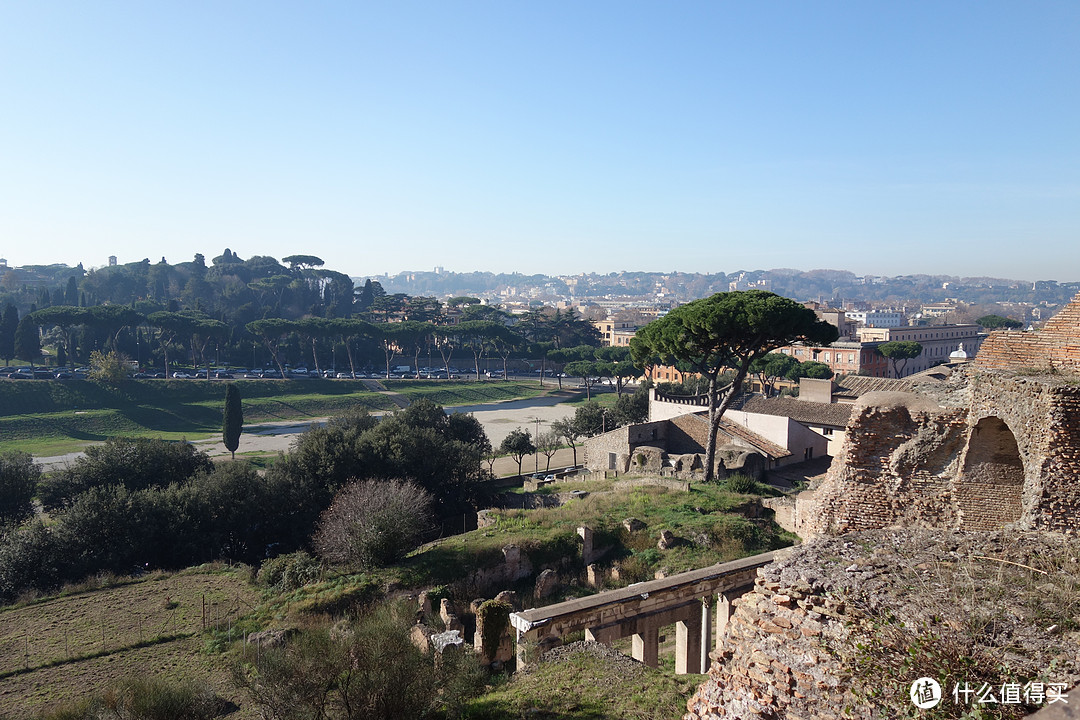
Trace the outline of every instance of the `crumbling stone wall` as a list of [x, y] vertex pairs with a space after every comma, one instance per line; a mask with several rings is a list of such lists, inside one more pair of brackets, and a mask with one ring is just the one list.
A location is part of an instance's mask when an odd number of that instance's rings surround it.
[[[1072, 687], [1079, 677], [1080, 636], [1047, 626], [1042, 605], [1073, 584], [1072, 566], [1078, 540], [1056, 533], [978, 532], [902, 529], [873, 531], [819, 539], [796, 548], [758, 572], [753, 590], [732, 601], [734, 612], [718, 642], [706, 680], [688, 702], [684, 720], [716, 720], [723, 718], [771, 720], [838, 720], [842, 718], [892, 718], [906, 716], [913, 710], [908, 695], [910, 683], [922, 675], [952, 670], [959, 681], [1003, 683], [1001, 649], [1008, 648], [1008, 665], [1015, 678], [1037, 678]], [[971, 621], [974, 615], [997, 618], [998, 622]], [[1047, 576], [1034, 572], [1028, 566], [1038, 566]], [[960, 658], [971, 662], [961, 669]], [[973, 582], [980, 592], [969, 592]]]
[[1013, 523], [1028, 529], [1080, 530], [1080, 388], [1068, 377], [1030, 377], [969, 367], [960, 377], [960, 385], [939, 393], [944, 406], [927, 396], [908, 393], [869, 393], [857, 403], [847, 430], [847, 438], [822, 485], [799, 496], [792, 517], [797, 527], [789, 528], [803, 536], [898, 525], [986, 530]]

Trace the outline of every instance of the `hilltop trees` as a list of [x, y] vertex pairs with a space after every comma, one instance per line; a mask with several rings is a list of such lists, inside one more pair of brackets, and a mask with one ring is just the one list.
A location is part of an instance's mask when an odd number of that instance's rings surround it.
[[[709, 420], [710, 431], [707, 440], [706, 481], [715, 477], [716, 437], [722, 416], [734, 398], [736, 388], [740, 388], [753, 361], [780, 347], [799, 341], [825, 346], [836, 340], [839, 334], [836, 327], [817, 319], [813, 311], [791, 300], [765, 291], [751, 290], [717, 294], [676, 308], [664, 317], [641, 328], [630, 344], [634, 360], [640, 366], [684, 362], [708, 380]], [[726, 367], [735, 370], [734, 381], [721, 398], [718, 377]]]
[[5, 305], [2, 316], [0, 316], [0, 357], [4, 357], [5, 363], [9, 363], [15, 352], [15, 337], [19, 322], [18, 312], [15, 306], [9, 303]]
[[16, 329], [13, 346], [16, 356], [30, 362], [32, 367], [41, 354], [40, 338], [37, 324], [28, 316], [19, 321]]

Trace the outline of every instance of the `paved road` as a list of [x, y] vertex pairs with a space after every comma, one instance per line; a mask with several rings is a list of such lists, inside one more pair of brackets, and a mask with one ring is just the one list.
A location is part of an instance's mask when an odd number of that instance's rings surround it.
[[[575, 397], [569, 393], [526, 399], [446, 408], [448, 412], [464, 412], [473, 414], [483, 425], [493, 446], [497, 447], [512, 430], [522, 428], [535, 435], [538, 417], [540, 431], [547, 429], [552, 421], [574, 415], [576, 408], [564, 402]], [[313, 425], [323, 425], [328, 418], [315, 418], [300, 422], [286, 421], [245, 426], [237, 453], [287, 451], [298, 435]], [[41, 457], [35, 459], [44, 470], [59, 469], [83, 454], [78, 452], [59, 456]], [[192, 443], [215, 458], [230, 455], [219, 436]], [[571, 450], [566, 450], [552, 459], [552, 466], [571, 464]], [[504, 459], [496, 463], [496, 474], [505, 474], [512, 471]], [[522, 467], [531, 469], [536, 464], [531, 456], [526, 456]], [[547, 459], [540, 455], [539, 468], [544, 468]], [[516, 462], [510, 460], [513, 472], [516, 472]]]

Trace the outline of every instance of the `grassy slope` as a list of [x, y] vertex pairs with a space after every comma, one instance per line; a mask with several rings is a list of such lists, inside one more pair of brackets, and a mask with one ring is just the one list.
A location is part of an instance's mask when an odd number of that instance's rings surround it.
[[[0, 451], [21, 450], [40, 455], [62, 454], [80, 449], [83, 445], [118, 435], [195, 439], [219, 433], [225, 388], [223, 382], [182, 380], [133, 380], [121, 389], [111, 389], [86, 381], [60, 382], [0, 380]], [[396, 407], [385, 395], [370, 391], [360, 381], [334, 380], [302, 380], [298, 381], [238, 380], [247, 424], [333, 415], [358, 404], [373, 410], [387, 410]], [[492, 401], [537, 395], [540, 388], [528, 383], [422, 382], [398, 381], [387, 383], [388, 389], [413, 398], [424, 396], [444, 405]]]
[[104, 691], [110, 683], [134, 673], [206, 679], [230, 697], [228, 675], [220, 659], [203, 653], [203, 600], [207, 602], [207, 620], [228, 627], [229, 621], [249, 612], [258, 599], [244, 572], [191, 570], [173, 575], [154, 575], [117, 587], [94, 589], [0, 610], [0, 713], [25, 718], [58, 701]]
[[[154, 576], [114, 588], [88, 591], [0, 610], [0, 688], [0, 716], [25, 717], [58, 700], [83, 697], [134, 671], [158, 673], [174, 678], [209, 679], [222, 695], [244, 705], [225, 670], [229, 658], [218, 651], [237, 652], [239, 633], [271, 627], [304, 626], [379, 596], [388, 587], [451, 585], [471, 570], [501, 559], [500, 547], [513, 542], [539, 561], [578, 553], [575, 528], [582, 523], [598, 528], [598, 538], [619, 543], [615, 553], [633, 560], [648, 576], [661, 565], [674, 570], [696, 567], [763, 550], [758, 541], [780, 537], [754, 537], [753, 524], [734, 511], [747, 499], [712, 486], [695, 486], [691, 494], [650, 487], [609, 493], [610, 483], [589, 484], [590, 496], [556, 508], [532, 511], [500, 511], [497, 525], [447, 539], [418, 551], [401, 565], [370, 574], [334, 575], [294, 591], [260, 599], [241, 573], [191, 571], [172, 576]], [[608, 718], [648, 718], [677, 717], [698, 679], [672, 678], [669, 673], [647, 671], [630, 683], [601, 662], [586, 658], [580, 664], [558, 665], [512, 681], [472, 704], [469, 717]], [[663, 554], [656, 550], [655, 535], [664, 527], [687, 539], [703, 532], [718, 533], [710, 545], [688, 542]], [[214, 635], [202, 634], [202, 594], [212, 603], [214, 619], [223, 620]], [[621, 519], [634, 515], [648, 524], [648, 530], [620, 538]], [[223, 629], [234, 620], [231, 649]], [[573, 581], [568, 594], [591, 592]], [[561, 489], [582, 489], [582, 483], [569, 483]], [[580, 677], [595, 678], [595, 682], [581, 684]], [[236, 716], [249, 717], [250, 705]]]

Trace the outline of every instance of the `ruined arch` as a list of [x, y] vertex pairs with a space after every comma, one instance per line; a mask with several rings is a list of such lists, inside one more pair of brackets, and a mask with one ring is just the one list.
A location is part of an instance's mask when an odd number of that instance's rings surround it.
[[1015, 435], [1003, 420], [992, 414], [979, 419], [971, 429], [960, 472], [955, 482], [955, 493], [960, 528], [966, 530], [988, 530], [1019, 521], [1023, 512], [1023, 497], [1025, 470]]

